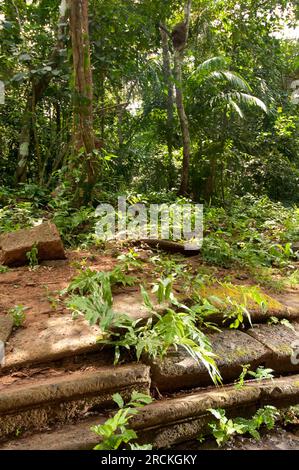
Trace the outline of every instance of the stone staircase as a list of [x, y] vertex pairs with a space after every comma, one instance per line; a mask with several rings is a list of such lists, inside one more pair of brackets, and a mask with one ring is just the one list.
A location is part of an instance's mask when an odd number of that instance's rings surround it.
[[[125, 365], [113, 366], [113, 351], [97, 344], [96, 337], [99, 333], [97, 327], [89, 328], [81, 320], [68, 322], [64, 318], [64, 329], [60, 323], [63, 317], [47, 320], [54, 323], [32, 338], [32, 344], [28, 346], [25, 340], [25, 330], [8, 342], [6, 364], [0, 370], [0, 449], [90, 449], [98, 442], [98, 437], [90, 431], [90, 427], [105, 421], [115, 406], [111, 396], [118, 391], [126, 400], [134, 390], [160, 396], [152, 404], [145, 407], [130, 421], [142, 443], [151, 443], [158, 448], [165, 448], [194, 439], [205, 430], [211, 418], [208, 408], [225, 408], [229, 414], [239, 416], [251, 414], [260, 407], [269, 404], [281, 407], [299, 403], [299, 365], [292, 358], [295, 342], [299, 340], [299, 312], [292, 311], [292, 329], [281, 324], [273, 325], [261, 322], [243, 331], [226, 329], [208, 334], [214, 350], [218, 357], [217, 363], [226, 386], [214, 387], [205, 368], [198, 364], [183, 351], [171, 351], [164, 360], [141, 363], [130, 363], [127, 357]], [[239, 389], [230, 384], [239, 377], [243, 364], [250, 364], [253, 371], [260, 365], [274, 369], [277, 378], [261, 382], [251, 381]], [[50, 341], [51, 331], [55, 333]]]

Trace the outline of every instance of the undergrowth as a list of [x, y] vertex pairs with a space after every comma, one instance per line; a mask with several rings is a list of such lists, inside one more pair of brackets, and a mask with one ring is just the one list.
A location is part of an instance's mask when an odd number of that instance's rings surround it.
[[131, 450], [149, 450], [153, 447], [149, 444], [141, 446], [134, 442], [138, 437], [136, 432], [129, 427], [129, 423], [133, 416], [137, 414], [142, 407], [152, 402], [152, 398], [148, 395], [133, 391], [130, 400], [126, 405], [121, 395], [117, 393], [113, 395], [113, 401], [118, 405], [119, 409], [116, 413], [103, 424], [93, 426], [91, 429], [95, 434], [101, 438], [100, 443], [93, 450], [113, 450], [129, 448]]
[[239, 417], [238, 418], [230, 419], [226, 417], [226, 413], [224, 409], [208, 409], [215, 419], [215, 422], [209, 424], [212, 433], [217, 442], [218, 446], [222, 446], [238, 434], [240, 435], [244, 435], [248, 434], [256, 440], [260, 440], [260, 434], [259, 432], [260, 428], [264, 426], [268, 430], [273, 429], [275, 424], [279, 417], [279, 411], [273, 406], [268, 405], [261, 408], [255, 413], [251, 419], [247, 419]]

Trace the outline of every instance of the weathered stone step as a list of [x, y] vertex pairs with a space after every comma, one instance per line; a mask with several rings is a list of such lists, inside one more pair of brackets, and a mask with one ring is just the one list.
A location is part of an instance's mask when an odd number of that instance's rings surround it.
[[67, 373], [62, 376], [42, 380], [38, 379], [35, 384], [11, 385], [0, 389], [0, 438], [11, 435], [19, 431], [36, 430], [44, 429], [54, 423], [66, 423], [74, 419], [81, 418], [94, 409], [100, 409], [111, 406], [113, 393], [119, 392], [128, 398], [134, 389], [149, 394], [150, 384], [149, 367], [141, 364], [131, 364], [117, 367], [101, 367], [91, 372], [82, 372]]
[[[217, 355], [216, 362], [224, 382], [228, 383], [239, 377], [243, 364], [250, 364], [252, 371], [261, 365], [271, 368], [276, 372], [282, 373], [299, 371], [299, 364], [294, 364], [291, 360], [294, 350], [291, 345], [299, 340], [299, 325], [294, 322], [295, 331], [282, 325], [256, 325], [246, 332], [235, 330], [225, 330], [207, 335], [211, 343], [213, 352]], [[151, 361], [152, 384], [162, 391], [172, 391], [211, 385], [212, 381], [204, 365], [191, 358], [183, 348], [171, 352], [162, 360]]]
[[[103, 333], [97, 325], [90, 326], [88, 322], [82, 317], [73, 320], [70, 312], [49, 317], [45, 315], [42, 323], [39, 319], [30, 322], [27, 327], [16, 330], [11, 334], [13, 327], [13, 323], [9, 315], [0, 316], [0, 341], [6, 342], [5, 353], [5, 364], [0, 370], [2, 373], [12, 369], [16, 370], [28, 365], [37, 364], [42, 364], [53, 361], [72, 356], [98, 352], [102, 350], [104, 346], [97, 343], [97, 339], [102, 337]], [[142, 304], [142, 295], [138, 292], [128, 292], [115, 295], [114, 310], [120, 313], [128, 313], [133, 320], [149, 318], [149, 311]]]
[[[299, 320], [299, 290], [290, 291], [280, 295], [267, 293], [260, 287], [257, 292], [261, 294], [265, 303], [265, 307], [255, 301], [253, 295], [247, 292], [248, 285], [226, 284], [217, 284], [213, 285], [204, 286], [199, 289], [199, 293], [202, 297], [206, 298], [221, 311], [226, 303], [228, 298], [240, 305], [244, 305], [244, 295], [246, 298], [246, 307], [250, 314], [252, 323], [264, 323], [274, 316], [279, 319], [287, 319], [293, 321]], [[223, 313], [212, 315], [212, 320], [222, 326], [224, 318]], [[247, 321], [246, 317], [244, 320]]]
[[32, 322], [28, 328], [22, 328], [16, 331], [14, 335], [9, 338], [5, 348], [5, 363], [0, 372], [4, 372], [10, 369], [16, 369], [31, 364], [51, 362], [65, 357], [98, 351], [100, 349], [97, 343], [97, 337], [101, 336], [102, 332], [98, 326], [90, 326], [85, 319], [81, 318], [74, 321], [70, 314], [63, 314], [56, 317], [46, 317], [42, 323], [40, 321]]
[[296, 364], [296, 350], [299, 359], [299, 323], [296, 322], [292, 323], [294, 330], [281, 324], [273, 325], [266, 324], [254, 325], [254, 328], [248, 330], [247, 333], [270, 350], [272, 354], [266, 364], [277, 372], [285, 373], [299, 370], [299, 364]]
[[[175, 398], [158, 401], [141, 409], [139, 413], [131, 420], [131, 427], [138, 433], [140, 443], [151, 443], [158, 448], [165, 448], [194, 439], [208, 430], [207, 425], [211, 420], [211, 416], [207, 409], [212, 408], [225, 408], [229, 416], [246, 416], [251, 415], [259, 408], [269, 404], [279, 407], [285, 407], [299, 402], [299, 375], [260, 382], [253, 381], [244, 385], [240, 390], [233, 386], [226, 386], [184, 395]], [[52, 428], [50, 432], [39, 433], [21, 438], [15, 439], [1, 445], [0, 450], [63, 450], [92, 449], [98, 442], [99, 437], [90, 431], [91, 426], [103, 423], [108, 416], [100, 416], [89, 418], [76, 424], [66, 425], [60, 428]]]

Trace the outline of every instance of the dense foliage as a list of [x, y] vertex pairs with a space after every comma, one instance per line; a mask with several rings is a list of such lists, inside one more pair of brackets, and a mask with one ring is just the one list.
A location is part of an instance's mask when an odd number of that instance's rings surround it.
[[[5, 85], [5, 104], [0, 106], [0, 185], [14, 187], [19, 183], [35, 184], [42, 198], [44, 190], [55, 196], [68, 195], [73, 205], [78, 205], [79, 195], [73, 200], [74, 187], [85, 184], [82, 178], [87, 162], [93, 160], [97, 172], [92, 180], [93, 192], [88, 198], [97, 201], [111, 199], [116, 194], [130, 191], [139, 193], [177, 191], [180, 183], [182, 160], [182, 131], [176, 110], [173, 89], [177, 84], [171, 71], [167, 74], [163, 55], [161, 25], [165, 28], [169, 62], [172, 70], [174, 49], [170, 35], [174, 25], [183, 20], [182, 2], [174, 0], [113, 0], [93, 0], [82, 2], [89, 6], [89, 29], [93, 86], [93, 127], [94, 135], [92, 155], [78, 145], [74, 149], [73, 141], [76, 131], [73, 117], [86, 105], [76, 86], [72, 62], [74, 56], [65, 3], [57, 0], [2, 0], [0, 15], [1, 50], [0, 54], [1, 78]], [[292, 102], [290, 85], [298, 76], [298, 42], [284, 37], [285, 28], [296, 25], [296, 2], [269, 0], [261, 2], [250, 0], [209, 2], [205, 0], [194, 0], [192, 4], [189, 36], [182, 60], [182, 88], [191, 141], [188, 193], [194, 200], [226, 204], [247, 193], [288, 202], [298, 202], [299, 160], [298, 104]], [[6, 195], [2, 189], [1, 199]]]

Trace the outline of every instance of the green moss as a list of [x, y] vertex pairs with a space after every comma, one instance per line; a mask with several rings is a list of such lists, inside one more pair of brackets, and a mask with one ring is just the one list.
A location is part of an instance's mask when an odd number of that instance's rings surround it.
[[281, 312], [285, 310], [284, 306], [280, 302], [261, 291], [258, 286], [251, 286], [235, 285], [228, 283], [224, 284], [215, 284], [211, 286], [202, 286], [199, 293], [203, 297], [209, 299], [212, 304], [221, 309], [224, 305], [228, 296], [231, 300], [241, 304], [246, 303], [246, 306], [251, 310], [258, 311], [262, 314], [266, 313], [256, 299], [257, 295], [267, 307], [268, 312], [273, 313]]

